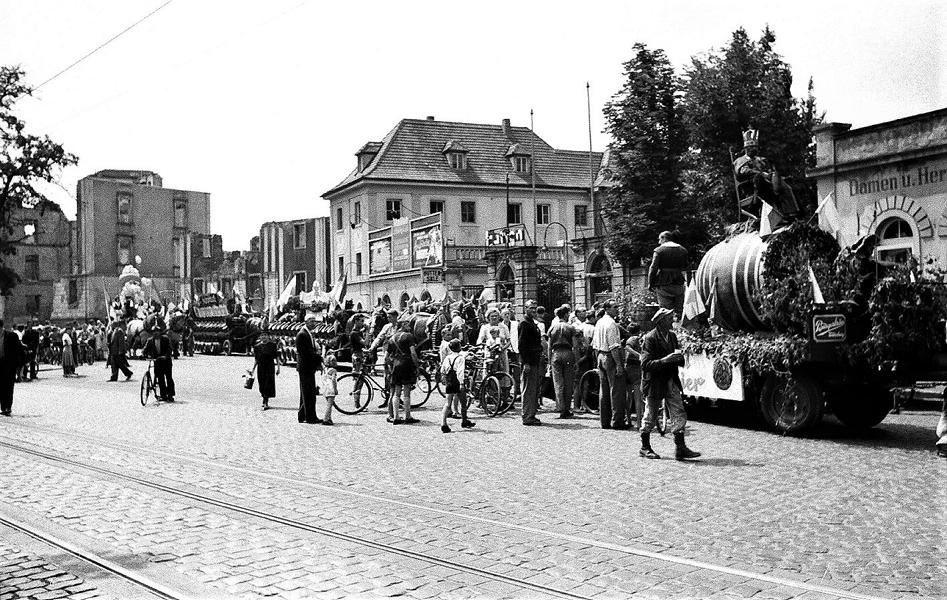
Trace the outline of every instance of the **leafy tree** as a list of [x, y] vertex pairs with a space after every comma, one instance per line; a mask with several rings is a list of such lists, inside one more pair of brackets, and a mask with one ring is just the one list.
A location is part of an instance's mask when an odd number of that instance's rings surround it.
[[61, 145], [55, 143], [46, 136], [38, 136], [25, 133], [25, 123], [14, 114], [13, 107], [20, 98], [31, 95], [32, 90], [22, 82], [25, 73], [18, 67], [0, 66], [0, 142], [2, 149], [0, 156], [0, 294], [8, 295], [20, 277], [4, 263], [5, 257], [14, 254], [16, 239], [11, 239], [14, 230], [11, 218], [17, 206], [31, 208], [42, 202], [51, 202], [35, 187], [38, 182], [53, 182], [58, 169], [77, 163], [77, 157], [64, 151]]
[[[684, 198], [694, 201], [699, 197], [707, 221], [716, 221], [716, 228], [734, 219], [737, 213], [730, 150], [737, 156], [742, 149], [742, 131], [751, 125], [760, 132], [760, 151], [790, 184], [801, 204], [813, 207], [815, 198], [815, 185], [805, 182], [805, 168], [814, 165], [814, 149], [811, 145], [811, 130], [821, 119], [816, 113], [811, 79], [807, 99], [794, 98], [791, 91], [792, 79], [791, 67], [774, 51], [775, 33], [767, 26], [758, 41], [752, 41], [742, 27], [734, 32], [729, 45], [705, 56], [694, 57], [685, 71], [685, 91], [681, 107], [688, 132], [691, 151], [686, 160]], [[720, 182], [715, 185], [706, 185], [713, 181]]]
[[649, 50], [643, 43], [633, 45], [634, 56], [624, 64], [626, 80], [622, 88], [605, 106], [606, 131], [614, 138], [610, 148], [613, 184], [604, 197], [601, 210], [608, 229], [608, 247], [624, 265], [635, 265], [641, 258], [649, 256], [660, 230], [680, 228], [689, 220], [679, 198], [679, 188], [682, 156], [686, 149], [686, 134], [678, 106], [680, 83], [664, 52], [660, 50]]

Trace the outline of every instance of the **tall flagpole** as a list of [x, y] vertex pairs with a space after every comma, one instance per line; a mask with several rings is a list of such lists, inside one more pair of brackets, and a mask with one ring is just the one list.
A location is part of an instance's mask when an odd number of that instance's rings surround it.
[[537, 236], [536, 229], [538, 218], [538, 206], [536, 200], [536, 182], [535, 177], [536, 159], [534, 151], [534, 141], [535, 137], [533, 117], [533, 109], [530, 109], [530, 129], [531, 133], [530, 140], [530, 162], [531, 184], [531, 193], [535, 216], [533, 220], [533, 243], [537, 243]]
[[589, 162], [590, 184], [589, 193], [590, 191], [590, 209], [594, 214], [598, 214], [594, 204], [594, 182], [595, 180], [593, 162], [592, 129], [590, 99], [590, 86], [588, 81], [587, 83], [587, 110], [589, 141]]

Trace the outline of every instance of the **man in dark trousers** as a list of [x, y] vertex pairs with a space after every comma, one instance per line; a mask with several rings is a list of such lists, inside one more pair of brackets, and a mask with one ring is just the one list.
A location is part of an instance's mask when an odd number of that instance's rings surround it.
[[133, 374], [129, 367], [126, 354], [126, 337], [124, 321], [119, 320], [114, 323], [114, 327], [109, 340], [109, 359], [111, 362], [111, 377], [108, 381], [112, 382], [117, 381], [119, 369], [126, 376], [126, 380], [130, 380]]
[[542, 378], [542, 355], [543, 351], [542, 336], [537, 323], [538, 305], [536, 301], [528, 300], [525, 307], [525, 317], [518, 327], [518, 340], [520, 359], [522, 366], [522, 382], [521, 387], [523, 391], [522, 410], [522, 425], [532, 426], [541, 425], [541, 421], [535, 416], [538, 410], [540, 389]]
[[671, 329], [674, 313], [670, 309], [660, 308], [652, 318], [655, 328], [644, 336], [641, 345], [640, 359], [642, 374], [642, 391], [645, 397], [645, 414], [641, 427], [641, 439], [642, 445], [639, 455], [645, 458], [656, 459], [661, 458], [652, 449], [650, 443], [650, 433], [655, 424], [658, 410], [663, 398], [671, 419], [667, 429], [673, 434], [676, 446], [676, 460], [698, 458], [701, 454], [691, 450], [685, 445], [684, 432], [687, 418], [683, 403], [681, 382], [677, 368], [685, 363], [677, 337]]
[[175, 397], [175, 386], [173, 378], [172, 346], [169, 338], [166, 334], [162, 323], [158, 323], [153, 330], [152, 335], [145, 345], [143, 352], [144, 356], [153, 358], [155, 375], [159, 389], [160, 399], [169, 402], [173, 402]]
[[35, 380], [37, 377], [37, 358], [40, 339], [40, 335], [31, 319], [27, 324], [26, 330], [24, 332], [22, 341], [26, 349], [26, 361], [23, 372], [23, 380]]
[[654, 290], [660, 307], [672, 309], [680, 316], [683, 310], [685, 287], [685, 280], [684, 273], [688, 267], [688, 252], [684, 247], [677, 243], [672, 232], [666, 231], [660, 233], [648, 272], [648, 288]]
[[5, 328], [4, 321], [0, 318], [0, 415], [11, 416], [14, 387], [17, 374], [23, 364], [25, 357], [23, 346], [19, 337], [16, 333]]
[[321, 348], [314, 335], [314, 330], [318, 322], [314, 314], [306, 314], [305, 325], [296, 336], [297, 368], [300, 390], [300, 403], [298, 413], [298, 419], [299, 423], [316, 424], [323, 422], [317, 417], [316, 406], [316, 398], [319, 392], [315, 379], [315, 373], [322, 370], [322, 355]]

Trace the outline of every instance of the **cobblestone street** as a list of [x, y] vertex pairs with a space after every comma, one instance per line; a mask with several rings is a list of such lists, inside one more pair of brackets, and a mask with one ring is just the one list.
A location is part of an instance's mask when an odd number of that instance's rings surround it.
[[540, 414], [543, 427], [523, 428], [517, 414], [490, 419], [477, 414], [475, 429], [439, 433], [441, 398], [435, 392], [414, 426], [391, 426], [377, 408], [356, 416], [336, 415], [334, 428], [296, 423], [296, 372], [283, 369], [272, 410], [261, 412], [258, 393], [242, 389], [241, 373], [252, 364], [249, 358], [200, 356], [175, 361], [178, 403], [140, 406], [138, 380], [147, 365], [133, 361], [133, 381], [108, 383], [104, 366], [80, 367], [78, 379], [63, 379], [59, 371], [43, 371], [39, 382], [17, 385], [12, 417], [0, 419], [0, 598], [244, 597], [575, 598], [943, 598], [947, 593], [947, 463], [933, 454], [934, 403], [917, 402], [868, 433], [855, 437], [829, 416], [813, 438], [782, 437], [747, 426], [724, 426], [725, 415], [688, 423], [688, 444], [705, 455], [689, 464], [672, 460], [673, 441], [655, 436], [654, 445], [663, 461], [640, 460], [636, 432], [599, 430], [596, 416], [560, 422], [552, 411]]

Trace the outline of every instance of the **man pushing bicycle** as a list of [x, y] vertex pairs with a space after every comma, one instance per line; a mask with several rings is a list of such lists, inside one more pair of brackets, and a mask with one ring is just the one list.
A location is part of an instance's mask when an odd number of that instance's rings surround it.
[[172, 346], [169, 338], [166, 333], [163, 321], [159, 320], [155, 326], [151, 337], [145, 345], [143, 352], [144, 356], [154, 359], [155, 375], [159, 389], [159, 393], [162, 400], [170, 402], [174, 402], [175, 388], [172, 371], [173, 371]]

